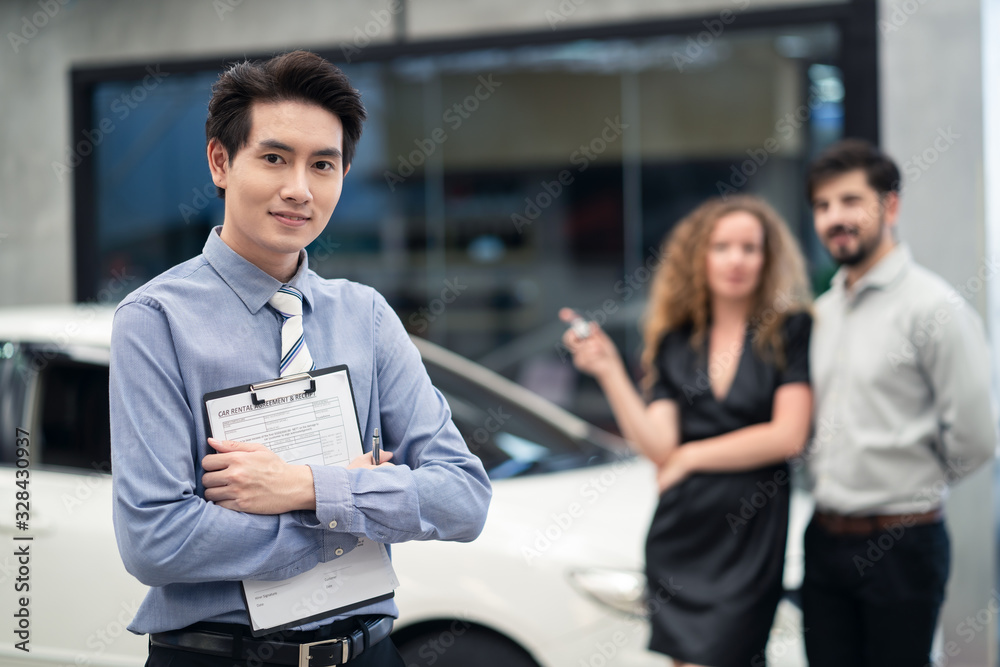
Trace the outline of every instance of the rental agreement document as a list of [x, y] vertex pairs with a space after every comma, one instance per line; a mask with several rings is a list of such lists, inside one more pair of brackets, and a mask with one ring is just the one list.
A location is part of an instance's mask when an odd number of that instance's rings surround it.
[[[218, 439], [259, 443], [268, 447], [290, 464], [345, 465], [364, 452], [347, 366], [337, 366], [257, 384], [237, 387], [205, 394], [204, 405], [211, 435]], [[335, 615], [391, 597], [399, 584], [384, 545], [359, 535], [357, 546], [350, 552], [289, 579], [278, 581], [242, 581], [243, 591], [255, 636]]]

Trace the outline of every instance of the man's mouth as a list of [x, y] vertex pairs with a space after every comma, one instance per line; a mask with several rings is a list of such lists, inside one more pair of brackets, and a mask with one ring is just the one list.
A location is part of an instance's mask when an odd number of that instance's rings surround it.
[[857, 236], [857, 231], [841, 227], [842, 228], [836, 228], [827, 233], [827, 239], [833, 241], [843, 241]]
[[308, 216], [298, 215], [288, 212], [272, 212], [270, 214], [286, 224], [300, 224], [310, 219]]

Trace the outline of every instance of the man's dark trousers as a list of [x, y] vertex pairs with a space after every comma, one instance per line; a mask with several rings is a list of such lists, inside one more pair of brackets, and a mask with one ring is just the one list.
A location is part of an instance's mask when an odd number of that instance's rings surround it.
[[950, 566], [950, 538], [942, 521], [906, 527], [902, 525], [864, 535], [831, 534], [814, 519], [805, 534], [805, 575], [802, 590], [804, 639], [810, 667], [925, 667], [931, 662], [930, 652]]

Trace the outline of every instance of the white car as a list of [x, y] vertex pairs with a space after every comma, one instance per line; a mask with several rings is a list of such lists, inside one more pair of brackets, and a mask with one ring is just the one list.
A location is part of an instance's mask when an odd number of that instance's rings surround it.
[[[648, 633], [643, 600], [643, 544], [657, 495], [651, 466], [628, 453], [625, 443], [478, 365], [416, 338], [431, 378], [450, 403], [457, 426], [492, 476], [494, 495], [484, 533], [474, 543], [412, 542], [393, 546], [393, 562], [401, 584], [395, 594], [401, 614], [393, 636], [408, 665], [538, 667], [670, 664], [666, 659], [645, 649]], [[147, 652], [146, 639], [125, 631], [147, 589], [124, 570], [112, 530], [108, 406], [108, 365], [112, 307], [86, 305], [0, 310], [0, 447], [8, 505], [0, 524], [10, 540], [0, 559], [0, 613], [10, 627], [0, 645], [1, 665], [141, 665]]]

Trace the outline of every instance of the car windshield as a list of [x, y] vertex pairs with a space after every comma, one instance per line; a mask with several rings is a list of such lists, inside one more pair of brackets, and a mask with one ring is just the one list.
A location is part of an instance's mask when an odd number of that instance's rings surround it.
[[453, 420], [472, 452], [479, 456], [492, 480], [575, 469], [605, 463], [614, 459], [616, 454], [589, 436], [574, 435], [517, 402], [455, 373], [424, 360], [433, 384], [442, 392], [451, 407]]

